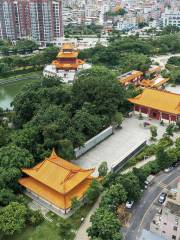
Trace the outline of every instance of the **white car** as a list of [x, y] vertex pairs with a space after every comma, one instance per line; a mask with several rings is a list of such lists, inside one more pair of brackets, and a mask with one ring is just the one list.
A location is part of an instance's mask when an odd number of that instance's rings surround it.
[[131, 209], [134, 203], [134, 201], [127, 201], [126, 204], [126, 208]]
[[175, 168], [172, 167], [168, 167], [170, 168], [167, 168], [163, 171], [166, 173], [167, 173], [173, 170]]

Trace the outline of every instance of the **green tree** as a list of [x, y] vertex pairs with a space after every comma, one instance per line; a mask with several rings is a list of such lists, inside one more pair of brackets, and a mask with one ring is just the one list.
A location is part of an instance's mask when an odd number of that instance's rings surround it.
[[23, 167], [32, 167], [32, 165], [34, 162], [33, 156], [25, 149], [22, 149], [16, 146], [10, 145], [8, 145], [8, 146], [0, 148], [0, 167], [9, 168], [19, 168], [19, 169]]
[[139, 198], [141, 194], [141, 190], [139, 180], [137, 176], [132, 173], [127, 173], [129, 174], [126, 174], [122, 176], [121, 175], [117, 181], [122, 184], [122, 185], [127, 193], [127, 198], [130, 202], [132, 200], [137, 201]]
[[78, 197], [73, 197], [71, 200], [71, 207], [73, 210], [77, 210], [80, 206], [80, 201], [76, 198]]
[[164, 150], [164, 147], [159, 147], [157, 150], [156, 156], [157, 162], [161, 169], [165, 169], [165, 168], [169, 167], [171, 162], [167, 152]]
[[169, 136], [173, 136], [173, 132], [175, 128], [175, 125], [173, 124], [169, 124], [166, 129], [166, 135]]
[[152, 125], [150, 126], [151, 138], [153, 141], [157, 136], [157, 127]]
[[58, 152], [61, 154], [59, 155], [65, 159], [70, 160], [74, 159], [74, 150], [73, 145], [71, 141], [67, 139], [62, 139], [64, 140], [60, 140], [59, 143]]
[[69, 221], [65, 219], [61, 219], [58, 223], [59, 229], [59, 235], [63, 238], [61, 239], [68, 240], [71, 238], [72, 238], [73, 234], [71, 231], [72, 227], [72, 226], [69, 222]]
[[127, 194], [124, 188], [121, 184], [117, 183], [117, 184], [112, 185], [105, 193], [102, 198], [102, 200], [100, 206], [104, 207], [105, 208], [116, 209], [116, 207], [126, 201], [127, 197]]
[[0, 148], [0, 188], [17, 188], [17, 180], [20, 178], [21, 174], [21, 170], [19, 170], [23, 167], [32, 167], [32, 165], [34, 162], [33, 156], [25, 149], [22, 149], [18, 147], [12, 145], [8, 145], [5, 147]]
[[[112, 240], [116, 239], [117, 240], [121, 240], [122, 238], [121, 234], [119, 233], [121, 226], [121, 225], [115, 214], [107, 209], [103, 208], [99, 208], [91, 217], [90, 222], [91, 220], [92, 226], [86, 231], [88, 232], [88, 236], [92, 238], [92, 239], [97, 238], [99, 238], [105, 240]], [[117, 236], [116, 237], [116, 238], [113, 237]]]
[[0, 75], [4, 76], [6, 74], [10, 71], [10, 67], [7, 65], [9, 64], [3, 63], [0, 62]]
[[9, 203], [15, 199], [15, 195], [11, 189], [0, 189], [0, 204], [1, 206], [5, 206], [9, 204]]
[[144, 183], [149, 174], [150, 173], [144, 170], [146, 169], [143, 169], [139, 168], [141, 169], [135, 168], [133, 168], [133, 174], [137, 176], [135, 177], [138, 177], [141, 188], [145, 187], [144, 186]]
[[107, 175], [108, 169], [107, 162], [105, 161], [101, 163], [98, 169], [99, 176], [103, 177]]
[[0, 126], [0, 147], [1, 147], [5, 146], [8, 142], [8, 134], [7, 129], [3, 128], [5, 127]]
[[27, 218], [27, 222], [31, 225], [36, 226], [43, 222], [44, 220], [44, 218], [41, 212], [39, 211], [41, 210], [32, 211], [34, 210], [28, 209]]
[[85, 198], [88, 203], [90, 203], [96, 200], [100, 194], [102, 190], [102, 187], [100, 183], [95, 179], [93, 179], [86, 193]]
[[25, 226], [26, 216], [27, 212], [27, 208], [22, 204], [20, 204], [16, 202], [12, 202], [8, 205], [0, 209], [0, 231], [5, 235], [12, 235], [17, 232], [20, 232]]
[[124, 88], [118, 83], [116, 79], [116, 75], [111, 71], [106, 68], [102, 67], [94, 67], [90, 69], [79, 72], [78, 80], [74, 83], [72, 91], [73, 93], [73, 106], [77, 109], [82, 107], [84, 103], [88, 103], [96, 107], [94, 110], [96, 114], [100, 114], [103, 115], [108, 116], [110, 120], [118, 110], [119, 106], [123, 104], [125, 99]]
[[118, 128], [121, 128], [122, 123], [124, 118], [123, 119], [123, 114], [120, 112], [116, 112], [115, 116], [114, 117], [113, 121]]

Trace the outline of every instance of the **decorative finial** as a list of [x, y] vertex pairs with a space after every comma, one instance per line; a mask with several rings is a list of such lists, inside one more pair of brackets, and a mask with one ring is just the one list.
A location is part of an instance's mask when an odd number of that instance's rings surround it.
[[55, 151], [55, 148], [53, 148], [50, 158], [52, 159], [56, 159], [58, 157]]

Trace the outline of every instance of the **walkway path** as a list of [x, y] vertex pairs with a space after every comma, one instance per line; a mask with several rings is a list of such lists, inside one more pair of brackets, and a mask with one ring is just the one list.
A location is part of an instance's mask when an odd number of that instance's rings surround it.
[[[123, 171], [122, 174], [125, 174], [132, 171], [134, 167], [136, 168], [140, 168], [150, 162], [155, 160], [155, 158], [156, 160], [155, 155], [154, 155], [150, 157], [137, 163], [137, 164]], [[174, 142], [177, 138], [178, 138], [180, 137], [179, 134], [180, 133], [174, 133], [174, 136], [172, 138]], [[170, 147], [170, 148], [174, 146], [175, 145], [171, 146]]]
[[91, 217], [99, 206], [99, 205], [101, 198], [100, 196], [96, 202], [87, 216], [85, 220], [81, 226], [78, 230], [76, 236], [74, 240], [89, 240], [89, 238], [86, 231], [87, 231], [88, 228], [91, 227], [90, 217]]
[[132, 172], [133, 168], [140, 168], [150, 162], [155, 160], [155, 156], [154, 155], [150, 157], [137, 163], [137, 164], [129, 168], [122, 172], [122, 174], [125, 174], [129, 172]]
[[180, 56], [180, 53], [176, 53], [178, 54], [171, 54], [163, 55], [155, 56], [151, 58], [154, 62], [158, 62], [160, 65], [162, 69], [165, 69], [165, 65], [167, 64], [169, 58], [175, 56]]

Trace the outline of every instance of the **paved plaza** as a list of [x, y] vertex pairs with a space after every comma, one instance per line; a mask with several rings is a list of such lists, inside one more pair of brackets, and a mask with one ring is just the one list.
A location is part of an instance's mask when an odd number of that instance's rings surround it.
[[166, 90], [177, 94], [180, 94], [180, 85], [174, 87], [170, 85], [168, 85], [167, 87], [166, 85]]
[[[111, 168], [121, 161], [146, 140], [149, 140], [151, 135], [150, 130], [143, 127], [143, 122], [148, 120], [146, 119], [142, 120], [138, 120], [137, 117], [134, 117], [125, 119], [122, 126], [123, 128], [115, 131], [114, 134], [102, 142], [85, 154], [78, 159], [74, 161], [74, 163], [84, 168], [96, 168], [94, 175], [97, 176], [98, 172], [98, 168], [102, 161], [106, 161], [108, 165], [108, 169], [111, 170]], [[158, 128], [158, 137], [162, 137], [166, 127], [160, 126], [158, 121], [151, 120], [153, 125], [156, 125]]]

